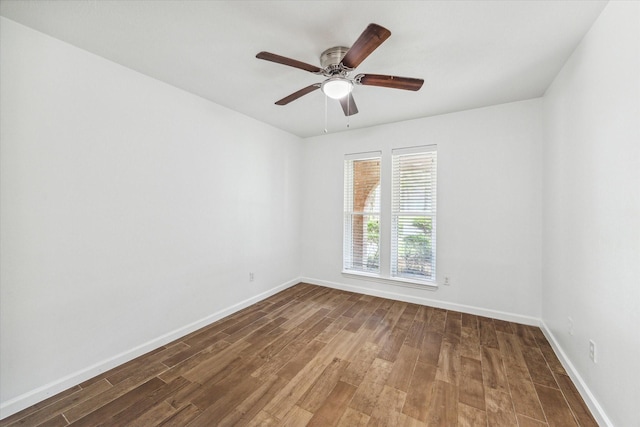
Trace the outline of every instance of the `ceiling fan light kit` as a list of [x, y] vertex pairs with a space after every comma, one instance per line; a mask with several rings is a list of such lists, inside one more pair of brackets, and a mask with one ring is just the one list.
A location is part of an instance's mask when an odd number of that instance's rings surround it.
[[390, 31], [379, 25], [373, 23], [368, 25], [351, 48], [340, 46], [329, 48], [320, 54], [320, 61], [322, 68], [286, 57], [264, 51], [257, 54], [257, 58], [289, 66], [327, 77], [325, 81], [307, 86], [276, 102], [275, 105], [285, 105], [299, 98], [320, 88], [327, 97], [339, 100], [345, 115], [350, 116], [358, 112], [352, 93], [354, 85], [367, 85], [415, 91], [420, 89], [424, 81], [421, 79], [371, 74], [359, 74], [350, 79], [349, 74], [391, 35]]
[[352, 91], [353, 87], [353, 83], [349, 80], [345, 78], [339, 77], [333, 77], [324, 81], [321, 86], [321, 89], [326, 96], [333, 99], [340, 99], [346, 97]]

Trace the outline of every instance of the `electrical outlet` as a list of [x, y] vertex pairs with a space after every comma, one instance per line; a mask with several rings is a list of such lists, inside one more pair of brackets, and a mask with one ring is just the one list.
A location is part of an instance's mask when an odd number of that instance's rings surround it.
[[595, 364], [597, 361], [596, 355], [597, 357], [596, 349], [596, 345], [594, 341], [593, 340], [589, 340], [589, 357]]
[[568, 317], [568, 334], [572, 336], [573, 336], [574, 332], [574, 322], [572, 318], [570, 317]]
[[446, 286], [449, 286], [450, 284], [450, 280], [449, 276], [445, 276], [444, 279], [444, 283], [442, 283]]
[[251, 272], [249, 274], [249, 281], [252, 282], [254, 281], [254, 274], [255, 273]]

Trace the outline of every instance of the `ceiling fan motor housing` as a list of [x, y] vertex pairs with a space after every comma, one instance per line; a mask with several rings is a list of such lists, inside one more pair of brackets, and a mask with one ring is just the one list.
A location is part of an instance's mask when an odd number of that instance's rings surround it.
[[331, 74], [341, 74], [344, 70], [344, 66], [341, 66], [341, 62], [344, 57], [350, 48], [342, 46], [338, 46], [327, 49], [323, 52], [320, 57], [321, 66], [327, 71]]

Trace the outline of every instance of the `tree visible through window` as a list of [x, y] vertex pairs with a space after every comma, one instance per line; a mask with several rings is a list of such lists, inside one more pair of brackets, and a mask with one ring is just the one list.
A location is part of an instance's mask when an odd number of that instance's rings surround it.
[[[374, 215], [367, 217], [366, 228], [366, 246], [362, 256], [366, 256], [368, 269], [375, 270], [379, 268], [380, 261], [379, 256], [380, 226], [379, 215], [373, 216]], [[380, 184], [370, 191], [365, 202], [365, 212], [380, 212]]]

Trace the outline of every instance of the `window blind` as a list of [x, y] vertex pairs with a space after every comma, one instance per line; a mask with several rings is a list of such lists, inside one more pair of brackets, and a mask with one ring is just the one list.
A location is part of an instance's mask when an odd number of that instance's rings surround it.
[[436, 204], [437, 152], [434, 145], [430, 147], [419, 147], [392, 151], [392, 203], [391, 246], [391, 276], [417, 280], [436, 281]]
[[380, 231], [380, 152], [351, 155], [345, 158], [344, 197], [344, 228], [343, 269], [361, 272], [379, 273], [380, 264], [379, 259]]

